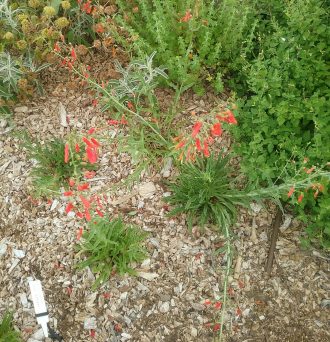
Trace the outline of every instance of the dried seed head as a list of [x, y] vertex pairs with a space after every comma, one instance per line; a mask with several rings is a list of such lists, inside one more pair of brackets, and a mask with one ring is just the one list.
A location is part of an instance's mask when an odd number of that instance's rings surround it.
[[70, 24], [69, 20], [65, 17], [62, 17], [58, 18], [55, 22], [56, 27], [58, 27], [60, 29], [62, 29], [66, 27]]
[[63, 1], [62, 0], [61, 5], [64, 10], [67, 10], [71, 8], [71, 5], [69, 1]]
[[45, 16], [50, 17], [54, 16], [56, 13], [56, 12], [55, 8], [54, 8], [50, 6], [46, 6], [43, 8], [43, 12]]
[[14, 39], [14, 34], [10, 32], [6, 32], [3, 37], [3, 39], [10, 41], [10, 40]]

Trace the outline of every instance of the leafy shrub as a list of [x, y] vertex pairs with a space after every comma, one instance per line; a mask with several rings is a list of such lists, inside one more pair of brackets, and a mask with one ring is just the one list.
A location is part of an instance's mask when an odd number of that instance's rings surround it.
[[[330, 50], [328, 44], [330, 37], [328, 26], [328, 15], [325, 2], [318, 0], [297, 0], [288, 2], [276, 2], [276, 14], [262, 27], [267, 31], [263, 32], [261, 26], [259, 40], [259, 53], [256, 58], [249, 60], [241, 72], [247, 81], [245, 90], [246, 98], [240, 102], [240, 108], [237, 114], [240, 125], [234, 132], [239, 145], [237, 152], [243, 156], [242, 167], [251, 179], [267, 185], [268, 180], [276, 180], [285, 182], [286, 177], [292, 176], [297, 168], [301, 168], [306, 157], [311, 165], [324, 166], [330, 159], [330, 138], [329, 91], [326, 81], [329, 76], [329, 69], [327, 58]], [[314, 199], [312, 194], [306, 193], [304, 201], [308, 202], [307, 213], [318, 213], [315, 223], [317, 227], [325, 227], [326, 222], [321, 222], [320, 218], [328, 216], [324, 213], [329, 209], [318, 207], [323, 203], [328, 203], [329, 192], [325, 192], [319, 198]]]
[[135, 273], [131, 266], [131, 262], [141, 262], [146, 256], [146, 252], [141, 243], [146, 239], [147, 234], [134, 226], [126, 226], [121, 218], [111, 220], [104, 218], [96, 218], [89, 226], [90, 230], [83, 233], [83, 242], [77, 248], [82, 252], [88, 254], [88, 258], [77, 265], [78, 270], [87, 267], [91, 267], [92, 272], [99, 274], [93, 286], [94, 289], [107, 280], [114, 271], [120, 274], [129, 273], [134, 275]]
[[236, 215], [236, 205], [245, 205], [248, 203], [243, 193], [236, 189], [233, 180], [229, 178], [230, 170], [228, 163], [228, 158], [220, 155], [215, 159], [212, 154], [209, 158], [197, 158], [194, 164], [188, 163], [181, 166], [179, 175], [175, 182], [169, 185], [169, 187], [173, 194], [164, 200], [176, 207], [169, 214], [174, 215], [181, 213], [186, 213], [188, 225], [191, 228], [195, 220], [201, 227], [208, 223], [218, 223], [220, 227], [229, 226], [234, 223]]
[[[38, 142], [34, 143], [28, 140], [27, 139], [24, 145], [27, 149], [29, 158], [34, 160], [36, 163], [31, 172], [35, 194], [37, 197], [58, 194], [61, 186], [68, 187], [68, 180], [71, 178], [80, 178], [84, 170], [96, 170], [95, 164], [89, 164], [81, 145], [79, 145], [79, 152], [74, 143], [66, 144], [60, 140], [55, 140], [44, 145], [43, 145]], [[67, 161], [65, 159], [65, 153], [66, 145], [69, 151], [69, 157]]]
[[246, 44], [246, 32], [250, 31], [253, 18], [253, 7], [249, 2], [236, 0], [212, 1], [204, 0], [194, 1], [188, 0], [178, 1], [174, 0], [160, 1], [138, 0], [132, 2], [117, 0], [119, 8], [119, 14], [114, 18], [118, 24], [126, 33], [129, 39], [122, 36], [122, 32], [115, 25], [113, 28], [116, 39], [126, 48], [134, 51], [140, 58], [157, 51], [156, 61], [158, 65], [163, 65], [168, 69], [170, 81], [187, 86], [195, 85], [195, 90], [201, 90], [201, 80], [209, 79], [217, 91], [222, 91], [223, 87], [222, 81], [223, 67], [230, 61], [239, 57], [240, 53], [240, 47]]
[[13, 329], [12, 324], [12, 314], [8, 313], [5, 313], [1, 321], [0, 322], [0, 342], [19, 342], [21, 341], [19, 332]]

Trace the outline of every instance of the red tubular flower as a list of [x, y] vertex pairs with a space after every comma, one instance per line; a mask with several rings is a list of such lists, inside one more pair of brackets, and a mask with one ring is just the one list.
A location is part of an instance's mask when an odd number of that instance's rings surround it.
[[85, 209], [85, 217], [88, 222], [90, 222], [91, 221], [91, 217], [90, 213], [88, 209]]
[[233, 111], [227, 110], [224, 114], [227, 116], [224, 119], [224, 121], [230, 124], [237, 124], [237, 121], [232, 112]]
[[83, 234], [83, 228], [79, 228], [79, 230], [77, 232], [76, 237], [78, 241], [80, 240]]
[[295, 188], [293, 187], [291, 187], [287, 195], [289, 199], [291, 197], [294, 192]]
[[213, 303], [208, 299], [207, 298], [204, 302], [204, 305], [209, 305]]
[[111, 125], [118, 125], [119, 121], [117, 120], [108, 120], [108, 124]]
[[101, 145], [100, 144], [96, 139], [92, 138], [91, 139], [92, 144], [93, 143], [95, 147], [100, 147]]
[[181, 17], [179, 21], [182, 22], [188, 22], [192, 17], [190, 10], [187, 10], [184, 16], [182, 18]]
[[71, 56], [73, 61], [74, 61], [78, 58], [77, 57], [76, 53], [73, 47], [71, 50]]
[[215, 332], [219, 330], [220, 330], [221, 326], [219, 323], [216, 323], [213, 328], [214, 333]]
[[69, 179], [69, 181], [68, 182], [70, 187], [73, 187], [75, 185], [75, 181], [73, 179]]
[[99, 209], [95, 209], [95, 210], [100, 217], [104, 217], [104, 215]]
[[90, 179], [94, 178], [94, 177], [96, 173], [95, 171], [87, 171], [84, 173], [84, 177], [88, 179]]
[[72, 210], [74, 207], [72, 203], [70, 202], [69, 202], [66, 207], [65, 210], [65, 212], [68, 214], [71, 210], [72, 212]]
[[126, 120], [124, 115], [123, 115], [120, 121], [120, 123], [124, 125], [128, 124], [128, 121]]
[[128, 109], [133, 110], [134, 112], [135, 109], [133, 104], [131, 103], [133, 102], [128, 101], [127, 104]]
[[210, 155], [209, 148], [208, 150], [208, 145], [207, 141], [204, 141], [203, 152], [203, 153], [205, 157], [209, 157]]
[[183, 147], [184, 147], [185, 143], [185, 141], [183, 140], [179, 142], [175, 147], [175, 149], [179, 149]]
[[79, 191], [83, 191], [89, 189], [89, 184], [87, 183], [79, 185], [78, 184], [77, 190]]
[[78, 143], [76, 143], [75, 146], [75, 150], [78, 154], [80, 151], [80, 147]]
[[214, 136], [220, 136], [222, 134], [222, 130], [221, 123], [215, 123], [211, 129], [211, 134]]
[[87, 145], [86, 151], [87, 157], [89, 162], [92, 164], [96, 163], [98, 158], [97, 154], [97, 150], [95, 148], [91, 148], [88, 146]]
[[69, 145], [67, 144], [65, 144], [64, 153], [64, 162], [67, 163], [68, 163], [69, 159]]
[[83, 141], [88, 147], [93, 148], [94, 148], [94, 144], [85, 137], [82, 138]]
[[73, 192], [71, 191], [67, 191], [62, 194], [66, 197], [68, 197], [73, 195]]
[[196, 138], [198, 139], [195, 139], [195, 145], [197, 150], [200, 151], [202, 150], [200, 139]]
[[60, 52], [61, 50], [58, 42], [57, 41], [54, 45], [54, 51], [56, 52]]
[[97, 99], [93, 99], [92, 102], [92, 106], [95, 107], [97, 106], [98, 102], [98, 100]]
[[214, 306], [215, 309], [220, 310], [222, 306], [222, 302], [219, 301], [215, 303]]
[[77, 212], [76, 214], [78, 218], [82, 219], [84, 216], [85, 215], [81, 212]]
[[195, 138], [199, 132], [202, 126], [202, 122], [196, 122], [193, 127], [192, 136], [192, 138]]
[[90, 201], [89, 201], [84, 197], [81, 195], [80, 194], [80, 199], [85, 209], [89, 209], [91, 205]]
[[298, 198], [298, 203], [301, 203], [304, 197], [304, 195], [305, 194], [301, 193]]
[[306, 170], [307, 175], [308, 174], [312, 173], [315, 169], [315, 166], [311, 167], [310, 169]]

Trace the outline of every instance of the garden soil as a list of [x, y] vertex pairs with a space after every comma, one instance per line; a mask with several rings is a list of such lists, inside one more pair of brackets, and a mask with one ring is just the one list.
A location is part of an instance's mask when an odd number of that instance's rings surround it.
[[[175, 177], [176, 171], [170, 163], [162, 170], [151, 167], [127, 188], [122, 183], [135, 169], [128, 154], [119, 152], [117, 138], [126, 132], [105, 124], [111, 115], [92, 105], [93, 94], [64, 70], [52, 67], [43, 75], [44, 96], [37, 95], [16, 105], [12, 119], [0, 119], [0, 314], [9, 308], [14, 314], [14, 325], [21, 332], [23, 341], [44, 341], [35, 318], [28, 285], [29, 278], [41, 280], [48, 308], [51, 327], [67, 342], [104, 341], [174, 342], [213, 341], [219, 335], [217, 330], [221, 312], [214, 303], [223, 300], [223, 285], [226, 261], [223, 253], [215, 253], [224, 243], [224, 238], [208, 226], [203, 232], [194, 227], [189, 233], [184, 216], [167, 217], [168, 207], [162, 199], [168, 194], [165, 181]], [[276, 341], [329, 341], [329, 260], [315, 251], [302, 251], [299, 241], [303, 227], [291, 214], [286, 212], [277, 245], [272, 273], [268, 278], [264, 271], [271, 234], [271, 226], [276, 209], [271, 203], [261, 207], [254, 203], [250, 209], [240, 210], [237, 224], [233, 228], [234, 262], [229, 280], [228, 301], [224, 314], [223, 341], [241, 342]], [[91, 285], [95, 279], [90, 269], [78, 271], [74, 265], [84, 257], [76, 253], [77, 233], [86, 224], [74, 216], [65, 214], [66, 197], [36, 200], [31, 195], [31, 179], [29, 175], [34, 162], [28, 159], [15, 131], [24, 130], [43, 143], [55, 137], [63, 139], [72, 131], [84, 135], [92, 127], [97, 127], [102, 145], [100, 167], [95, 178], [90, 180], [92, 194], [101, 194], [109, 216], [123, 215], [126, 222], [135, 223], [148, 233], [146, 245], [149, 256], [143, 263], [135, 266], [139, 276], [114, 276], [102, 287], [93, 292]], [[210, 94], [200, 98], [188, 93], [182, 98], [182, 117], [191, 120], [191, 112], [201, 116], [210, 109], [217, 98]], [[110, 56], [97, 64], [94, 56], [88, 56], [87, 61], [96, 75], [105, 80], [116, 76]], [[170, 91], [159, 91], [165, 108], [171, 96]], [[66, 122], [60, 119], [59, 107], [66, 117]], [[229, 145], [225, 137], [221, 144]]]

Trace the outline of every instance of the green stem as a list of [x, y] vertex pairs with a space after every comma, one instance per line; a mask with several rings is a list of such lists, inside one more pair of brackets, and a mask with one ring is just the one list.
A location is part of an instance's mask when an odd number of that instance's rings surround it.
[[[112, 95], [109, 92], [96, 82], [91, 79], [87, 78], [88, 83], [93, 85], [96, 89], [105, 94], [115, 105], [116, 106], [120, 108], [124, 111], [132, 115], [137, 117], [137, 118], [151, 129], [163, 142], [167, 144], [167, 142], [165, 138], [147, 121], [140, 115], [136, 112], [132, 111], [121, 103]], [[83, 79], [85, 79], [85, 78], [73, 65], [71, 70], [72, 70]], [[55, 54], [61, 58], [63, 58], [61, 55], [55, 52]]]

